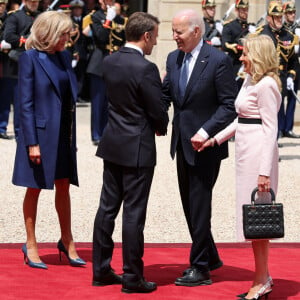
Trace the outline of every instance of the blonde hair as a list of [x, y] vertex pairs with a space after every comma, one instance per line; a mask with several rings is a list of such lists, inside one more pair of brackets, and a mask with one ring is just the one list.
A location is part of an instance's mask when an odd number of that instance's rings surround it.
[[37, 17], [32, 26], [30, 35], [27, 40], [25, 45], [26, 49], [34, 48], [40, 51], [52, 52], [62, 35], [72, 29], [72, 22], [71, 18], [62, 12], [52, 11], [47, 11], [42, 13]]
[[258, 35], [256, 36], [249, 36], [243, 39], [243, 43], [244, 47], [248, 50], [247, 56], [251, 64], [251, 74], [253, 83], [255, 84], [260, 81], [263, 77], [268, 76], [272, 77], [276, 82], [281, 91], [281, 81], [278, 74], [279, 70], [279, 57], [276, 51], [274, 43], [270, 37], [266, 35]]

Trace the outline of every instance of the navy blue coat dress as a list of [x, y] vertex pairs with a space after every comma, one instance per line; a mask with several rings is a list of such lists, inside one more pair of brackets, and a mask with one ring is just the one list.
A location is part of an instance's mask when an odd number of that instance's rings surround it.
[[[47, 53], [31, 49], [22, 54], [19, 61], [19, 78], [18, 97], [20, 108], [20, 132], [17, 142], [17, 146], [13, 176], [13, 184], [28, 187], [46, 189], [53, 189], [56, 171], [57, 155], [59, 146], [61, 115], [62, 109], [62, 97], [59, 79], [55, 70], [52, 62]], [[75, 103], [77, 96], [77, 80], [72, 68], [69, 53], [64, 51], [57, 53], [62, 65], [66, 71], [69, 77], [72, 115], [70, 158], [72, 170], [70, 170], [70, 184], [78, 185], [76, 150], [76, 138]], [[34, 164], [30, 161], [28, 153], [28, 146], [37, 144], [40, 146], [41, 156], [41, 165]]]

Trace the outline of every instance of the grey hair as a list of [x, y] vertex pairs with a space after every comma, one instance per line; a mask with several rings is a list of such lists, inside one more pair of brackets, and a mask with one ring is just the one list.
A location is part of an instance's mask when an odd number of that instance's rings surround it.
[[176, 13], [175, 18], [180, 17], [185, 17], [188, 19], [189, 25], [189, 30], [192, 31], [196, 28], [194, 27], [199, 27], [201, 32], [201, 37], [204, 35], [205, 31], [205, 26], [203, 18], [196, 10], [192, 9], [185, 9]]

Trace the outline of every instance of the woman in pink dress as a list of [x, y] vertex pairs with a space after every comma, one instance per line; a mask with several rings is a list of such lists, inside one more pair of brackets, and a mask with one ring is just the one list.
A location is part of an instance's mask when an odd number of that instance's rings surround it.
[[[215, 143], [220, 144], [235, 135], [236, 177], [236, 202], [237, 236], [238, 241], [244, 241], [242, 222], [242, 205], [250, 202], [250, 196], [253, 189], [258, 186], [260, 202], [270, 201], [269, 193], [271, 187], [276, 195], [277, 190], [278, 180], [278, 158], [277, 131], [278, 124], [277, 117], [281, 102], [281, 93], [280, 95], [281, 83], [278, 74], [278, 61], [275, 47], [272, 40], [267, 35], [258, 35], [260, 36], [249, 37], [245, 39], [243, 53], [240, 59], [244, 66], [244, 70], [247, 74], [241, 89], [235, 103], [236, 109], [238, 116], [235, 121], [214, 137], [208, 140], [198, 151], [210, 146], [214, 146]], [[271, 287], [273, 283], [268, 270], [268, 258], [269, 240], [252, 240], [252, 245], [255, 262], [255, 274], [252, 286], [247, 293], [237, 295], [243, 299], [259, 299], [264, 296], [266, 297], [272, 290]]]

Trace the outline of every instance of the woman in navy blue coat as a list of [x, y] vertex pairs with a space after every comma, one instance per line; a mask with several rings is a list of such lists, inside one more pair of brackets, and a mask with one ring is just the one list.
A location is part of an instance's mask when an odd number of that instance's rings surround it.
[[85, 265], [84, 261], [78, 257], [72, 237], [71, 226], [71, 214], [69, 188], [70, 183], [78, 186], [76, 151], [75, 105], [77, 94], [77, 81], [71, 66], [71, 59], [65, 49], [65, 44], [70, 38], [72, 23], [69, 17], [60, 12], [50, 11], [41, 14], [35, 21], [32, 27], [30, 35], [26, 42], [26, 51], [19, 60], [19, 77], [18, 98], [21, 112], [20, 121], [21, 125], [17, 145], [13, 177], [13, 184], [27, 187], [23, 205], [24, 216], [27, 240], [22, 249], [26, 263], [31, 267], [47, 269], [46, 264], [42, 262], [39, 256], [35, 234], [35, 228], [38, 200], [41, 189], [53, 189], [54, 185], [56, 189], [55, 198], [55, 203], [61, 229], [61, 237], [57, 246], [60, 254], [64, 252], [72, 266]]

